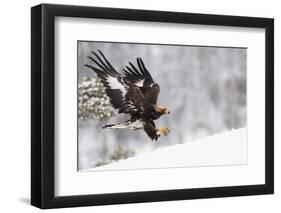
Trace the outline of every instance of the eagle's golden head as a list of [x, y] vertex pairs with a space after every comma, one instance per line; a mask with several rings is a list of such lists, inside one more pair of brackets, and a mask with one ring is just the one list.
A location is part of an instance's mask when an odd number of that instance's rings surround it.
[[166, 114], [170, 114], [170, 110], [169, 112], [168, 108], [160, 106], [158, 106], [158, 110], [160, 110], [158, 112], [162, 115]]

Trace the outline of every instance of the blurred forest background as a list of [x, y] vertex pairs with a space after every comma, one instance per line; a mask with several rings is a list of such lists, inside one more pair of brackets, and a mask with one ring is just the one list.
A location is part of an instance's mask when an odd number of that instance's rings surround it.
[[[246, 58], [247, 50], [243, 48], [161, 45], [92, 42], [78, 41], [78, 104], [79, 108], [78, 117], [78, 165], [79, 170], [100, 166], [115, 161], [154, 150], [164, 146], [183, 143], [199, 138], [239, 128], [245, 127], [247, 122], [246, 95]], [[112, 108], [102, 85], [96, 77], [95, 73], [83, 65], [93, 63], [86, 57], [98, 49], [101, 50], [117, 71], [121, 70], [129, 61], [136, 65], [136, 58], [141, 57], [155, 81], [159, 84], [161, 89], [158, 100], [159, 104], [168, 108], [172, 114], [163, 116], [155, 122], [158, 127], [166, 127], [170, 129], [169, 135], [161, 137], [156, 143], [151, 141], [143, 131], [102, 129], [101, 127], [107, 123], [111, 124], [127, 120], [127, 115], [118, 115], [117, 111]]]

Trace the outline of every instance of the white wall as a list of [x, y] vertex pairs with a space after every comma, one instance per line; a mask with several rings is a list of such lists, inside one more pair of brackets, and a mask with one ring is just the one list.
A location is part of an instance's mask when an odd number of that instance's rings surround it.
[[[10, 1], [1, 1], [1, 31], [0, 35], [1, 72], [0, 84], [1, 98], [0, 112], [1, 128], [1, 137], [0, 162], [1, 166], [0, 187], [1, 212], [19, 211], [22, 212], [38, 212], [39, 210], [28, 205], [30, 193], [30, 83], [30, 7], [42, 2], [37, 0], [23, 1]], [[281, 125], [280, 112], [281, 114], [281, 99], [280, 95], [281, 87], [280, 63], [277, 59], [280, 57], [281, 19], [280, 7], [277, 1], [270, 0], [258, 1], [235, 0], [227, 1], [223, 0], [201, 1], [203, 0], [189, 1], [185, 0], [161, 1], [136, 1], [128, 0], [118, 1], [110, 0], [104, 1], [82, 0], [78, 1], [70, 0], [64, 0], [52, 1], [45, 0], [44, 3], [78, 4], [85, 5], [117, 7], [194, 12], [233, 15], [275, 17], [275, 52], [276, 58], [275, 68], [276, 72], [275, 81], [276, 82], [275, 105], [276, 110], [275, 117], [275, 129], [276, 133], [275, 138], [275, 171], [276, 169], [275, 195], [242, 197], [169, 202], [137, 204], [79, 208], [52, 210], [58, 212], [91, 212], [95, 211], [102, 212], [146, 212], [144, 211], [165, 212], [230, 212], [277, 212], [281, 205], [280, 197], [281, 189], [281, 170], [280, 166], [281, 158], [281, 147], [279, 144], [281, 137], [280, 131]]]

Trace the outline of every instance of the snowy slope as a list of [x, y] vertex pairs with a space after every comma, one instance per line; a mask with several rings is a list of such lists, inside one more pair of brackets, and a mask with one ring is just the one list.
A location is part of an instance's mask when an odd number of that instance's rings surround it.
[[247, 128], [241, 128], [243, 129], [234, 130], [216, 135], [185, 143], [162, 148], [152, 152], [116, 162], [106, 165], [82, 171], [91, 171], [114, 170], [134, 169], [155, 168], [180, 167], [210, 166], [215, 165], [228, 165], [247, 164]]

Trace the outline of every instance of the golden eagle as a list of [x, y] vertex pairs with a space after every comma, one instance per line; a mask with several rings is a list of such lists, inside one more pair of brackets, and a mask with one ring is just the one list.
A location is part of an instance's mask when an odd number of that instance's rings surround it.
[[149, 72], [146, 68], [141, 58], [137, 58], [137, 67], [130, 62], [121, 72], [117, 72], [115, 68], [111, 65], [102, 52], [98, 50], [99, 54], [92, 52], [93, 56], [87, 56], [96, 66], [92, 66], [86, 63], [85, 65], [93, 70], [101, 80], [107, 94], [110, 98], [110, 101], [114, 108], [118, 109], [119, 113], [125, 113], [131, 116], [129, 120], [123, 123], [106, 125], [103, 128], [128, 129], [143, 129], [152, 140], [157, 140], [160, 135], [167, 135], [169, 131], [168, 128], [156, 128], [154, 120], [158, 119], [161, 115], [169, 113], [169, 109], [157, 105], [157, 100], [160, 90], [159, 84], [155, 83]]

